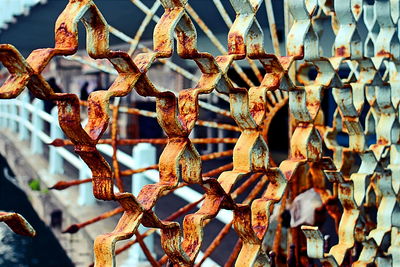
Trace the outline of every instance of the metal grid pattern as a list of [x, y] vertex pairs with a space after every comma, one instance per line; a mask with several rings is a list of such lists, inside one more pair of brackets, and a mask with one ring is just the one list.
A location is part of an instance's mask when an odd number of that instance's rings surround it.
[[[228, 262], [237, 266], [265, 266], [271, 264], [271, 259], [263, 248], [262, 243], [269, 224], [270, 213], [275, 203], [295, 196], [299, 185], [304, 184], [308, 173], [312, 175], [311, 184], [320, 195], [337, 224], [339, 242], [324, 254], [323, 238], [317, 227], [303, 226], [309, 258], [318, 258], [327, 266], [348, 265], [346, 255], [357, 243], [362, 245], [362, 252], [352, 265], [359, 266], [371, 263], [399, 265], [398, 244], [400, 240], [398, 230], [399, 155], [398, 86], [397, 60], [400, 51], [397, 24], [399, 17], [399, 1], [377, 0], [371, 6], [360, 0], [319, 1], [315, 0], [287, 0], [292, 21], [286, 42], [286, 56], [281, 56], [275, 36], [275, 55], [264, 50], [263, 30], [255, 17], [263, 0], [231, 0], [230, 3], [236, 13], [235, 21], [230, 21], [220, 0], [213, 0], [230, 29], [227, 37], [228, 47], [224, 48], [185, 0], [159, 0], [150, 8], [134, 0], [147, 15], [136, 36], [132, 39], [108, 25], [92, 0], [70, 0], [55, 25], [55, 48], [34, 50], [26, 60], [13, 46], [6, 44], [0, 45], [0, 60], [11, 74], [0, 90], [0, 98], [15, 98], [27, 87], [35, 97], [48, 100], [56, 100], [59, 108], [59, 122], [69, 140], [56, 140], [55, 145], [73, 145], [75, 150], [91, 169], [94, 176], [84, 182], [93, 182], [93, 193], [97, 199], [120, 202], [121, 207], [101, 216], [93, 221], [124, 212], [114, 232], [98, 236], [94, 244], [95, 266], [114, 266], [115, 242], [136, 236], [152, 265], [158, 266], [168, 259], [176, 266], [193, 266], [202, 244], [204, 227], [223, 209], [234, 210], [234, 219], [221, 232], [205, 254], [209, 256], [232, 225], [240, 239]], [[114, 154], [112, 168], [95, 147], [99, 143], [111, 143], [115, 149], [117, 144], [141, 142], [117, 139], [117, 123], [111, 126], [112, 139], [100, 139], [109, 124], [111, 108], [112, 122], [118, 119], [119, 105], [117, 100], [110, 106], [110, 98], [119, 99], [133, 90], [143, 96], [156, 98], [156, 114], [132, 109], [133, 113], [155, 116], [167, 136], [167, 141], [146, 141], [167, 143], [157, 164], [144, 169], [159, 168], [160, 182], [145, 186], [137, 196], [125, 191], [120, 177], [144, 170], [120, 171]], [[85, 25], [87, 33], [87, 52], [93, 59], [108, 59], [114, 69], [100, 68], [119, 75], [108, 90], [92, 92], [87, 102], [89, 119], [85, 128], [81, 127], [80, 102], [75, 94], [55, 93], [40, 74], [54, 56], [72, 56], [78, 49], [77, 24], [80, 20]], [[174, 42], [181, 58], [194, 61], [202, 73], [195, 87], [180, 91], [178, 95], [153, 85], [146, 74], [154, 62], [161, 61], [188, 78], [195, 79], [192, 75], [166, 59], [173, 55]], [[269, 152], [263, 133], [269, 125], [270, 117], [288, 100], [294, 128], [291, 135], [289, 158], [276, 167], [269, 158]], [[205, 190], [201, 209], [184, 217], [183, 226], [174, 221], [178, 214], [194, 208], [199, 203], [192, 203], [166, 220], [160, 220], [152, 209], [161, 196], [186, 184], [198, 184]], [[201, 140], [205, 142], [235, 142], [234, 150], [200, 156], [189, 136], [195, 125], [205, 123], [210, 127], [227, 127], [241, 132], [237, 140]], [[140, 224], [161, 230], [161, 245], [167, 256], [157, 262], [142, 241], [145, 236], [135, 232]], [[335, 38], [332, 57], [321, 57], [319, 43], [322, 27], [319, 17], [323, 15], [331, 17]], [[213, 109], [233, 118], [237, 126], [219, 125], [198, 120], [199, 107]], [[321, 105], [322, 99], [328, 90], [332, 91], [337, 106], [333, 127], [324, 126]], [[219, 49], [222, 55], [215, 57], [197, 49], [197, 36], [193, 19]], [[148, 49], [132, 58], [133, 51], [140, 46], [139, 39], [151, 19], [158, 21], [154, 31], [153, 50]], [[233, 155], [233, 162], [209, 173], [201, 173], [202, 161], [222, 155]], [[215, 93], [230, 103], [230, 113], [200, 102], [199, 95]], [[110, 51], [108, 40], [110, 32], [131, 43], [129, 52]], [[247, 59], [260, 82], [257, 86], [245, 75], [236, 61]], [[250, 88], [241, 88], [235, 85], [226, 73], [233, 67]], [[237, 203], [234, 198], [255, 182], [252, 191], [244, 203]], [[349, 135], [349, 147], [338, 145], [336, 137], [341, 131]], [[369, 32], [365, 41], [361, 39], [357, 26], [362, 20]], [[376, 224], [367, 216], [366, 207], [377, 206]], [[271, 1], [266, 1], [272, 36], [276, 34], [271, 13]], [[339, 69], [345, 63], [351, 70], [349, 77], [339, 78]], [[318, 73], [315, 79], [309, 80], [306, 69], [312, 65]], [[328, 204], [338, 198], [343, 209], [342, 213]], [[351, 167], [355, 157], [361, 158], [361, 165], [355, 172]], [[242, 186], [234, 190], [237, 180], [251, 174]], [[324, 156], [323, 143], [334, 153], [332, 158]], [[165, 11], [161, 17], [154, 15], [160, 4]], [[376, 142], [367, 146], [367, 137], [376, 135]], [[262, 75], [254, 61], [259, 61], [267, 74]], [[385, 236], [392, 240], [387, 250], [383, 245]], [[368, 109], [365, 122], [360, 120], [363, 109]], [[72, 182], [58, 184], [59, 189], [71, 186]], [[333, 183], [333, 191], [327, 189], [327, 182]], [[114, 183], [118, 186], [119, 192], [114, 192]], [[262, 196], [254, 199], [263, 189]]]

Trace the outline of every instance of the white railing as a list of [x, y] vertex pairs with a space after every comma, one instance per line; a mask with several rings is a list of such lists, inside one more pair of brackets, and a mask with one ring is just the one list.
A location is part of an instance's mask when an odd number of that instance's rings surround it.
[[[57, 107], [53, 108], [50, 114], [44, 110], [44, 102], [36, 98], [31, 104], [28, 93], [23, 93], [16, 99], [4, 100], [0, 100], [0, 128], [6, 128], [18, 134], [18, 139], [30, 142], [30, 149], [32, 154], [41, 155], [44, 157], [44, 146], [50, 143], [56, 138], [65, 138], [58, 122], [58, 114]], [[63, 147], [58, 147], [50, 146], [47, 160], [49, 163], [48, 170], [50, 174], [62, 174], [64, 170], [63, 165], [66, 161], [79, 171], [79, 179], [85, 179], [91, 176], [91, 171], [87, 166], [76, 154], [72, 153]], [[156, 150], [152, 145], [145, 143], [141, 143], [134, 147], [131, 155], [119, 150], [117, 152], [117, 157], [120, 164], [132, 169], [142, 168], [156, 163]], [[132, 194], [137, 195], [145, 184], [159, 182], [159, 174], [157, 170], [149, 170], [142, 173], [134, 174], [132, 178]], [[94, 205], [96, 202], [92, 192], [92, 187], [90, 183], [87, 183], [79, 185], [79, 205]], [[175, 195], [188, 202], [194, 202], [200, 199], [203, 195], [188, 187], [183, 187], [174, 191]], [[145, 256], [140, 252], [140, 247], [136, 246], [129, 251], [131, 261], [122, 266], [135, 266], [140, 261], [145, 260]], [[216, 219], [225, 224], [229, 224], [232, 219], [232, 213], [222, 209], [217, 216]], [[113, 153], [112, 146], [105, 144], [101, 144], [96, 146], [100, 152], [107, 156], [111, 157]], [[209, 258], [203, 264], [203, 266], [217, 266], [219, 265]], [[45, 121], [50, 124], [50, 136], [44, 132]], [[148, 237], [146, 241], [151, 251], [154, 242]], [[200, 252], [198, 259], [201, 259], [202, 253]], [[146, 229], [142, 226], [141, 232]]]

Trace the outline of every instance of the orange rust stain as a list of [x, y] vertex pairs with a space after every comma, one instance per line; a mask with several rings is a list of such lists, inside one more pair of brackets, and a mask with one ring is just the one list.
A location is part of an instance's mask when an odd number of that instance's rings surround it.
[[393, 56], [390, 52], [386, 51], [384, 49], [380, 50], [377, 54], [377, 56], [382, 56], [392, 58]]
[[355, 12], [358, 16], [360, 14], [361, 10], [361, 6], [359, 4], [355, 4], [354, 7]]
[[260, 112], [265, 110], [265, 104], [262, 102], [258, 102], [253, 105], [251, 110], [250, 111], [250, 112], [253, 117]]
[[337, 48], [336, 49], [336, 56], [346, 56], [347, 53], [346, 48], [345, 46], [341, 46]]

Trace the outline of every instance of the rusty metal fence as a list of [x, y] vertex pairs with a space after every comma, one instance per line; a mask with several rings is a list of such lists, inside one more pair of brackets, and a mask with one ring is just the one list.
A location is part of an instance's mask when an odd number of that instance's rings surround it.
[[[263, 0], [231, 0], [229, 4], [237, 14], [232, 22], [219, 0], [205, 1], [207, 5], [216, 6], [229, 28], [226, 48], [222, 46], [187, 0], [159, 0], [150, 9], [139, 1], [131, 0], [146, 13], [146, 18], [135, 37], [131, 39], [108, 24], [92, 0], [70, 0], [56, 22], [54, 48], [34, 50], [26, 59], [10, 44], [0, 44], [0, 60], [11, 74], [0, 90], [0, 98], [15, 98], [27, 87], [36, 98], [57, 101], [59, 122], [68, 140], [57, 140], [52, 144], [58, 146], [71, 145], [92, 171], [91, 179], [61, 182], [54, 188], [61, 189], [86, 182], [92, 182], [94, 196], [101, 200], [119, 202], [121, 207], [102, 216], [107, 217], [124, 212], [113, 232], [98, 236], [94, 244], [95, 266], [113, 266], [115, 262], [115, 243], [137, 235], [130, 244], [139, 242], [150, 263], [156, 267], [166, 263], [176, 266], [193, 266], [202, 246], [204, 227], [223, 210], [232, 210], [234, 216], [206, 250], [199, 264], [212, 253], [233, 226], [239, 238], [225, 266], [261, 266], [289, 264], [313, 266], [318, 258], [325, 266], [365, 266], [372, 263], [382, 266], [400, 266], [399, 209], [398, 196], [400, 184], [399, 128], [398, 107], [400, 99], [398, 73], [399, 42], [398, 25], [400, 8], [397, 0], [364, 1], [360, 0], [289, 0], [285, 2], [289, 24], [286, 39], [286, 56], [280, 53], [270, 0], [265, 0], [275, 52], [265, 51], [263, 30], [256, 18]], [[72, 56], [78, 51], [77, 24], [81, 21], [86, 28], [88, 54], [95, 59], [108, 59], [114, 68], [95, 65], [118, 76], [108, 90], [92, 92], [87, 102], [81, 102], [75, 94], [55, 93], [40, 73], [55, 56]], [[277, 229], [271, 255], [263, 244], [274, 205], [280, 202], [282, 207], [310, 187], [320, 195], [325, 209], [336, 225], [338, 243], [326, 247], [323, 236], [315, 225], [289, 229], [288, 240], [292, 251], [286, 252], [280, 248], [281, 228]], [[147, 112], [131, 108], [125, 111], [156, 118], [167, 136], [166, 140], [118, 140], [117, 120], [120, 109], [118, 99], [133, 91], [156, 100], [156, 112]], [[146, 73], [155, 62], [161, 62], [190, 79], [196, 78], [167, 59], [174, 55], [174, 45], [179, 58], [196, 62], [201, 74], [195, 85], [176, 94], [154, 85]], [[290, 156], [278, 165], [270, 158], [266, 138], [272, 116], [288, 102], [291, 119]], [[195, 208], [199, 202], [189, 204], [162, 221], [152, 209], [162, 196], [189, 184], [199, 184], [204, 192], [200, 209], [185, 216], [181, 226], [175, 219]], [[116, 151], [116, 146], [144, 142], [166, 144], [158, 163], [145, 168], [120, 171]], [[133, 195], [124, 189], [122, 177], [149, 169], [159, 169], [159, 182], [143, 186], [139, 194]], [[241, 132], [238, 139], [208, 139], [194, 140], [188, 137], [197, 124]], [[141, 225], [161, 231], [161, 244], [166, 256], [155, 260], [142, 240], [154, 230], [139, 235], [137, 228]], [[324, 28], [321, 17], [331, 18], [331, 29], [335, 35], [331, 57], [322, 57], [320, 41]], [[196, 142], [230, 142], [236, 144], [232, 150], [201, 156], [194, 146]], [[221, 55], [216, 57], [197, 49], [197, 35], [194, 20], [220, 50]], [[200, 108], [207, 108], [233, 118], [236, 125], [222, 124], [198, 119]], [[231, 155], [232, 163], [202, 174], [201, 162], [218, 157]], [[151, 19], [156, 20], [152, 50], [140, 46], [139, 38]], [[202, 103], [198, 97], [212, 93], [229, 102], [230, 112]], [[132, 44], [128, 52], [109, 50], [109, 33], [116, 35]], [[114, 152], [111, 167], [95, 146], [100, 143], [111, 143]], [[333, 114], [325, 114], [321, 108], [323, 98], [330, 93], [337, 106]], [[246, 76], [238, 63], [246, 59], [260, 82], [256, 84]], [[232, 68], [249, 86], [238, 87], [227, 74]], [[80, 105], [88, 105], [88, 121], [85, 127], [81, 126]], [[111, 139], [101, 139], [112, 117]], [[341, 144], [336, 139], [342, 133], [349, 137], [348, 147]], [[340, 77], [340, 70], [345, 67], [351, 70], [348, 76]], [[327, 126], [323, 118], [333, 116], [333, 127]], [[249, 194], [243, 202], [236, 201], [237, 196], [245, 192]], [[160, 6], [165, 10], [161, 18], [154, 15]], [[359, 31], [362, 23], [368, 32], [364, 37]], [[143, 51], [132, 58], [132, 54], [139, 46]], [[316, 77], [309, 76], [311, 68], [317, 71]], [[303, 232], [308, 244], [302, 241]], [[75, 55], [74, 60], [85, 61]]]

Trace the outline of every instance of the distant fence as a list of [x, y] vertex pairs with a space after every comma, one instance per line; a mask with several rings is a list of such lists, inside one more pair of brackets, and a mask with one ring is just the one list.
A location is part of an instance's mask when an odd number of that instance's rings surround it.
[[[65, 137], [58, 123], [58, 112], [57, 107], [53, 108], [49, 114], [45, 110], [43, 100], [35, 99], [31, 104], [29, 94], [23, 93], [16, 99], [12, 99], [0, 100], [0, 129], [8, 129], [17, 134], [16, 138], [30, 143], [30, 150], [32, 154], [46, 156], [44, 152], [44, 147], [55, 139]], [[79, 173], [79, 179], [85, 179], [91, 176], [91, 171], [83, 161], [75, 154], [62, 147], [58, 147], [50, 146], [47, 160], [49, 161], [48, 170], [50, 174], [62, 174], [64, 171], [64, 162], [67, 162], [75, 168]], [[144, 168], [157, 162], [155, 149], [152, 145], [145, 143], [141, 143], [134, 147], [131, 155], [119, 150], [117, 152], [117, 157], [120, 164], [132, 169]], [[149, 170], [142, 173], [134, 174], [132, 178], [132, 193], [136, 196], [146, 183], [159, 182], [159, 174], [157, 170]], [[79, 184], [79, 205], [94, 205], [96, 202], [93, 196], [91, 183]], [[175, 195], [188, 202], [194, 202], [202, 198], [202, 194], [188, 187], [182, 187], [173, 192]], [[132, 260], [128, 265], [133, 266], [138, 262], [145, 259], [141, 254], [140, 248], [137, 244], [134, 249], [129, 250]], [[215, 218], [226, 225], [232, 221], [232, 213], [226, 210], [221, 210]], [[114, 153], [111, 145], [101, 144], [96, 146], [100, 152], [109, 157]], [[201, 266], [219, 266], [210, 257]], [[50, 125], [49, 131], [45, 132], [45, 121]], [[152, 249], [153, 240], [146, 240], [149, 245], [149, 249]], [[198, 259], [201, 259], [202, 253], [200, 252]]]

